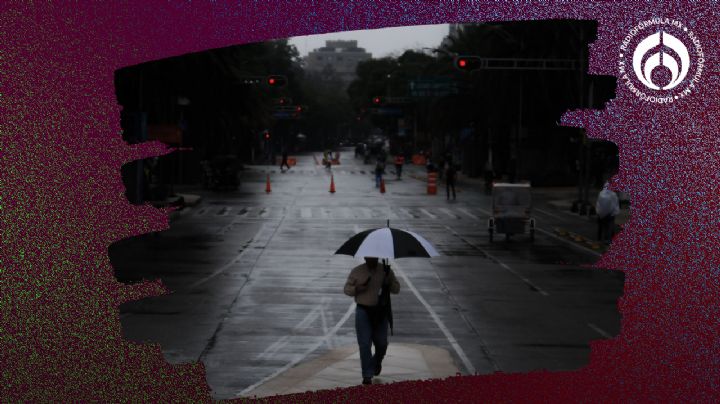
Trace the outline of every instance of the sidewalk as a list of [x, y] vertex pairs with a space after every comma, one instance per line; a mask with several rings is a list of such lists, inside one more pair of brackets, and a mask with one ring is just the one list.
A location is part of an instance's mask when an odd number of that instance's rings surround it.
[[[350, 346], [333, 350], [314, 360], [291, 368], [273, 378], [246, 392], [241, 396], [248, 397], [259, 397], [356, 386], [361, 384], [360, 360], [357, 346]], [[391, 343], [384, 361], [381, 375], [373, 377], [373, 384], [382, 384], [400, 381], [442, 378], [456, 375], [459, 371], [447, 350], [431, 346], [412, 344]]]

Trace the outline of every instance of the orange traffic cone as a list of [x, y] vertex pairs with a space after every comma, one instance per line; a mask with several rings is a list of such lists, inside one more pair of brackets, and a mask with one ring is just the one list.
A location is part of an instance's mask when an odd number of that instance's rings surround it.
[[266, 181], [266, 193], [271, 193], [271, 188], [270, 177], [268, 173]]
[[385, 186], [384, 179], [381, 179], [380, 186], [380, 193], [385, 193], [386, 189], [385, 191]]
[[334, 177], [335, 176], [331, 175], [331, 182], [329, 191], [330, 193], [334, 193], [336, 192], [335, 187], [334, 181]]
[[437, 192], [437, 173], [428, 173], [428, 179], [427, 194], [431, 195], [435, 195]]

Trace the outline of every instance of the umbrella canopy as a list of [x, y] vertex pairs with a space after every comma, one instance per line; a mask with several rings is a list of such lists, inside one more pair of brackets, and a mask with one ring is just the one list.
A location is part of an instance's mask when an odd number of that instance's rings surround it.
[[440, 255], [430, 243], [421, 236], [413, 232], [387, 227], [383, 228], [366, 230], [353, 236], [338, 249], [335, 254], [350, 255], [357, 258], [362, 257], [394, 258], [415, 257], [432, 257]]

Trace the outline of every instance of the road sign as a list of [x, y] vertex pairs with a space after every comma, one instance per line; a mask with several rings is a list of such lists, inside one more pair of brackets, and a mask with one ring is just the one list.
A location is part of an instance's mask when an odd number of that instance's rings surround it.
[[410, 88], [411, 96], [416, 97], [435, 97], [458, 94], [458, 87], [457, 82], [450, 77], [438, 76], [440, 77], [433, 77], [417, 79], [410, 82]]
[[389, 107], [382, 107], [378, 108], [371, 108], [370, 111], [372, 114], [388, 116], [399, 116], [403, 115], [403, 111], [401, 108]]
[[273, 118], [278, 119], [299, 119], [300, 115], [299, 113], [293, 110], [289, 110], [287, 111], [283, 110], [279, 110], [277, 111], [273, 111], [272, 114]]

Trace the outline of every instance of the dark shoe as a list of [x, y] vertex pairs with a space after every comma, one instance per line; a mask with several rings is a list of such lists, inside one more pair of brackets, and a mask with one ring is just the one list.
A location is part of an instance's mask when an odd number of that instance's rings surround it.
[[363, 377], [362, 383], [363, 385], [367, 385], [372, 384], [372, 379], [368, 377], [364, 378]]
[[376, 376], [380, 375], [382, 368], [381, 364], [377, 364], [375, 368], [374, 375]]

